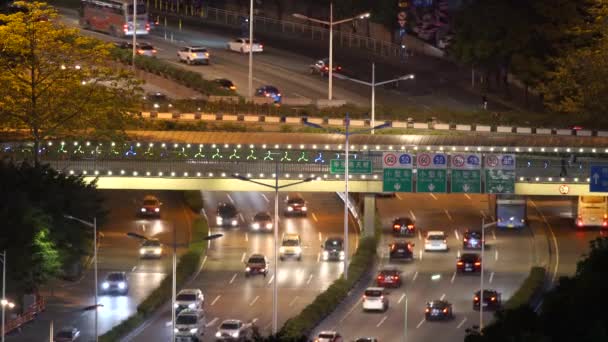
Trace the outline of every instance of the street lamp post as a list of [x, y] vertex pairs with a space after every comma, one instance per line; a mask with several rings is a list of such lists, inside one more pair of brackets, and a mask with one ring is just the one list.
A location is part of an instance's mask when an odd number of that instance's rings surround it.
[[[69, 215], [64, 215], [65, 218], [72, 220], [77, 221], [88, 227], [93, 228], [94, 232], [93, 246], [94, 254], [94, 298], [95, 308], [97, 309], [98, 300], [98, 264], [97, 249], [98, 251], [97, 242], [97, 229], [96, 218], [94, 218], [92, 223], [83, 220]], [[98, 310], [96, 309], [95, 312], [95, 321], [94, 325], [95, 337], [95, 341], [98, 341]]]
[[278, 159], [275, 163], [275, 184], [271, 185], [253, 180], [247, 177], [235, 174], [231, 177], [244, 181], [250, 182], [264, 187], [273, 189], [275, 191], [274, 208], [274, 257], [273, 270], [274, 274], [273, 287], [273, 299], [272, 322], [272, 334], [276, 334], [278, 330], [278, 275], [277, 271], [278, 259], [278, 233], [279, 211], [278, 212], [279, 204], [279, 189], [290, 187], [315, 180], [312, 177], [299, 181], [284, 185], [279, 186]]
[[2, 307], [2, 314], [3, 312], [2, 319], [2, 341], [4, 341], [5, 335], [5, 318], [4, 314], [5, 312], [5, 308], [8, 306], [9, 309], [13, 309], [15, 306], [15, 304], [14, 303], [9, 301], [5, 298], [4, 297], [0, 300], [0, 304]]
[[498, 222], [493, 222], [484, 224], [485, 219], [486, 218], [482, 217], [482, 223], [481, 227], [482, 232], [481, 243], [481, 263], [480, 295], [479, 305], [480, 311], [480, 317], [479, 330], [481, 334], [483, 327], [483, 312], [484, 290], [484, 266], [485, 262], [484, 258], [485, 246], [485, 229], [496, 224]]
[[327, 21], [311, 18], [302, 14], [296, 13], [292, 15], [297, 18], [314, 22], [329, 26], [329, 65], [328, 76], [329, 80], [328, 85], [328, 100], [332, 100], [333, 96], [333, 33], [333, 29], [334, 25], [338, 25], [358, 19], [365, 19], [371, 17], [369, 12], [362, 13], [356, 16], [337, 21], [333, 21], [333, 0], [330, 3], [330, 16], [329, 21]]
[[324, 130], [328, 132], [343, 135], [345, 138], [345, 188], [344, 211], [344, 250], [345, 254], [344, 259], [344, 277], [346, 281], [348, 278], [348, 265], [349, 255], [348, 232], [348, 221], [349, 191], [349, 156], [350, 144], [349, 139], [351, 135], [366, 133], [378, 129], [382, 129], [390, 126], [390, 123], [386, 123], [366, 129], [354, 131], [350, 131], [350, 120], [347, 112], [345, 120], [345, 132], [330, 128], [326, 128], [317, 124], [306, 121], [303, 123], [310, 127]]
[[136, 41], [137, 21], [137, 0], [133, 0], [133, 32], [132, 43], [133, 47], [132, 52], [132, 65], [134, 69], [135, 67], [135, 61], [137, 48], [136, 50]]
[[6, 254], [6, 250], [4, 250], [0, 255], [2, 257], [0, 260], [1, 260], [3, 265], [2, 280], [2, 309], [1, 307], [2, 315], [2, 321], [1, 338], [2, 342], [6, 341], [5, 340], [5, 306], [7, 306], [3, 303], [6, 301], [6, 261], [7, 263]]
[[[416, 75], [412, 74], [403, 75], [397, 78], [380, 82], [375, 83], [375, 63], [372, 63], [372, 79], [371, 83], [348, 77], [344, 77], [347, 79], [356, 83], [366, 85], [371, 87], [371, 120], [370, 125], [373, 127], [375, 124], [375, 92], [376, 86], [379, 86], [395, 82], [402, 80], [414, 79]], [[372, 130], [370, 134], [374, 134], [374, 130]]]
[[404, 298], [405, 302], [404, 307], [404, 327], [403, 342], [407, 342], [407, 336], [408, 328], [407, 324], [408, 312], [408, 298], [406, 293], [404, 293]]
[[252, 75], [253, 69], [252, 71], [253, 55], [253, 0], [250, 0], [250, 4], [249, 27], [249, 41], [248, 72], [248, 94], [250, 101], [253, 101], [253, 79]]

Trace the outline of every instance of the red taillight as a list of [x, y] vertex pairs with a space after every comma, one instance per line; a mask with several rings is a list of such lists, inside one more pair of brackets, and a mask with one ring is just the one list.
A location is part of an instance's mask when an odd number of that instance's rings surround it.
[[399, 230], [400, 229], [400, 225], [395, 224], [394, 227], [393, 225], [394, 230]]
[[408, 250], [411, 251], [412, 251], [412, 245], [410, 244], [406, 245], [408, 246]]
[[491, 301], [495, 301], [496, 299], [496, 297], [491, 297]]
[[577, 219], [576, 224], [578, 227], [582, 227], [583, 225], [583, 221], [581, 216], [580, 215]]
[[338, 65], [337, 70], [341, 70], [341, 67], [339, 66]]
[[399, 276], [397, 275], [393, 277], [397, 280], [399, 279]]
[[391, 250], [394, 250], [395, 249], [395, 245], [393, 243], [391, 246]]
[[425, 311], [427, 313], [431, 310], [428, 308], [426, 308]]
[[137, 51], [138, 54], [143, 54], [144, 52], [144, 50], [140, 49], [138, 50]]
[[155, 49], [153, 49], [152, 52], [155, 53], [158, 51]]
[[474, 265], [476, 266], [480, 266], [481, 264], [481, 262], [477, 261], [479, 262], [475, 262]]
[[260, 46], [258, 47], [263, 48], [263, 45], [261, 44], [258, 45]]
[[477, 296], [475, 296], [474, 299], [474, 301], [479, 301], [479, 297]]
[[409, 225], [406, 227], [410, 230], [414, 229], [414, 225]]
[[443, 313], [446, 313], [447, 315], [448, 310], [449, 309], [445, 308], [443, 309]]
[[466, 237], [462, 240], [465, 242], [469, 241], [468, 240]]
[[148, 23], [146, 23], [146, 30], [149, 31], [150, 31], [150, 24]]
[[380, 274], [377, 278], [378, 280], [382, 280], [384, 277], [381, 275]]
[[128, 26], [129, 25], [125, 24], [123, 26], [123, 31], [126, 33], [128, 30]]
[[462, 261], [458, 261], [457, 264], [458, 266], [462, 266], [464, 263]]

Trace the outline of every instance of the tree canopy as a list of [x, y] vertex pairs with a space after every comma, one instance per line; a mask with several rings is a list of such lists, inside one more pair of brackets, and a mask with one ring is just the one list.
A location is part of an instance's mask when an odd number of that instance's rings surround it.
[[[88, 129], [90, 134], [109, 132], [122, 129], [129, 118], [129, 113], [139, 99], [139, 84], [130, 73], [119, 67], [110, 57], [111, 44], [80, 35], [78, 29], [68, 27], [59, 20], [57, 11], [45, 3], [35, 2], [16, 2], [24, 11], [8, 15], [0, 15], [0, 88], [0, 125], [13, 128], [26, 128], [36, 144], [36, 152], [41, 140], [65, 132]], [[36, 153], [33, 160], [38, 161]]]

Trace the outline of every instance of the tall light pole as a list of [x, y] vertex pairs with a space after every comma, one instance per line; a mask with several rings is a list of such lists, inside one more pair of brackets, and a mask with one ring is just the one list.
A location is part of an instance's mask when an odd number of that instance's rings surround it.
[[0, 260], [1, 260], [3, 265], [2, 280], [2, 301], [1, 305], [2, 317], [1, 342], [5, 342], [5, 312], [6, 292], [6, 265], [7, 261], [6, 256], [6, 250], [4, 250], [0, 255], [2, 257]]
[[407, 337], [408, 327], [407, 323], [408, 313], [408, 298], [406, 293], [403, 293], [405, 302], [404, 307], [404, 327], [403, 342], [407, 342]]
[[279, 212], [278, 208], [279, 206], [279, 189], [290, 187], [315, 180], [312, 177], [288, 184], [279, 186], [278, 159], [275, 163], [275, 184], [271, 185], [248, 178], [244, 176], [234, 174], [232, 177], [244, 181], [250, 182], [264, 187], [273, 189], [275, 191], [274, 208], [274, 259], [273, 270], [274, 274], [273, 287], [273, 299], [272, 322], [272, 334], [276, 334], [278, 330], [278, 275], [277, 271], [278, 259], [278, 234]]
[[132, 64], [134, 69], [135, 69], [135, 65], [136, 51], [137, 51], [136, 46], [136, 42], [137, 22], [137, 0], [133, 0], [133, 32], [132, 43], [133, 47], [132, 52]]
[[331, 128], [327, 128], [307, 121], [303, 123], [310, 127], [324, 130], [331, 133], [343, 135], [345, 138], [345, 188], [344, 211], [344, 250], [345, 254], [344, 261], [344, 279], [347, 280], [348, 278], [349, 243], [348, 242], [349, 218], [348, 214], [349, 200], [349, 156], [350, 144], [349, 139], [351, 135], [367, 133], [376, 129], [382, 129], [390, 126], [389, 122], [371, 128], [354, 131], [350, 131], [350, 121], [348, 113], [346, 113], [345, 124], [345, 132]]
[[[344, 77], [347, 79], [356, 83], [366, 85], [371, 87], [371, 120], [370, 125], [373, 127], [375, 124], [375, 90], [376, 86], [379, 86], [395, 82], [402, 80], [414, 79], [416, 75], [412, 74], [403, 75], [397, 78], [380, 82], [375, 82], [375, 63], [372, 63], [372, 79], [371, 83], [348, 77]], [[374, 130], [372, 130], [370, 134], [374, 134]]]
[[311, 18], [302, 14], [296, 13], [292, 15], [297, 18], [314, 22], [329, 26], [329, 52], [328, 89], [328, 100], [332, 100], [333, 96], [333, 29], [334, 25], [338, 25], [358, 19], [366, 19], [370, 17], [370, 13], [368, 12], [362, 13], [356, 16], [336, 21], [333, 20], [333, 1], [330, 2], [330, 16], [329, 21], [327, 21]]
[[480, 296], [480, 317], [479, 330], [481, 334], [483, 327], [483, 313], [484, 291], [484, 266], [485, 262], [484, 258], [485, 246], [485, 229], [496, 224], [498, 222], [493, 222], [484, 224], [485, 219], [486, 218], [482, 217], [482, 223], [481, 227], [482, 232], [481, 243], [481, 261]]
[[249, 41], [248, 72], [248, 94], [250, 101], [253, 101], [253, 75], [252, 77], [253, 69], [253, 23], [253, 0], [250, 0], [249, 26]]
[[[94, 300], [95, 308], [97, 308], [98, 302], [98, 272], [97, 241], [97, 229], [96, 218], [94, 218], [92, 223], [83, 220], [69, 215], [63, 215], [67, 219], [77, 221], [88, 227], [93, 228], [94, 234], [93, 244], [94, 256]], [[98, 341], [98, 311], [99, 310], [95, 309], [95, 322], [94, 326], [95, 336], [95, 341]]]
[[[9, 309], [13, 309], [15, 306], [15, 304], [14, 303], [9, 301], [3, 296], [4, 297], [0, 300], [0, 304], [2, 307], [2, 341], [4, 341], [5, 335], [5, 318], [4, 314], [5, 312], [5, 308], [8, 306]], [[4, 289], [3, 292], [4, 294]]]

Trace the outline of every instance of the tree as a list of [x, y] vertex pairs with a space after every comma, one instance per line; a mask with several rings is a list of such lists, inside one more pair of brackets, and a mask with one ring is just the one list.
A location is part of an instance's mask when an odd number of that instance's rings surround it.
[[58, 20], [58, 13], [46, 4], [38, 2], [15, 2], [27, 10], [8, 15], [0, 15], [0, 43], [0, 125], [16, 128], [26, 128], [34, 142], [33, 159], [37, 165], [39, 158], [37, 152], [43, 139], [65, 132], [88, 129], [94, 132], [120, 131], [130, 117], [129, 112], [140, 98], [138, 82], [132, 78], [132, 74], [120, 68], [110, 58], [111, 45], [80, 35], [78, 29], [67, 27]]

